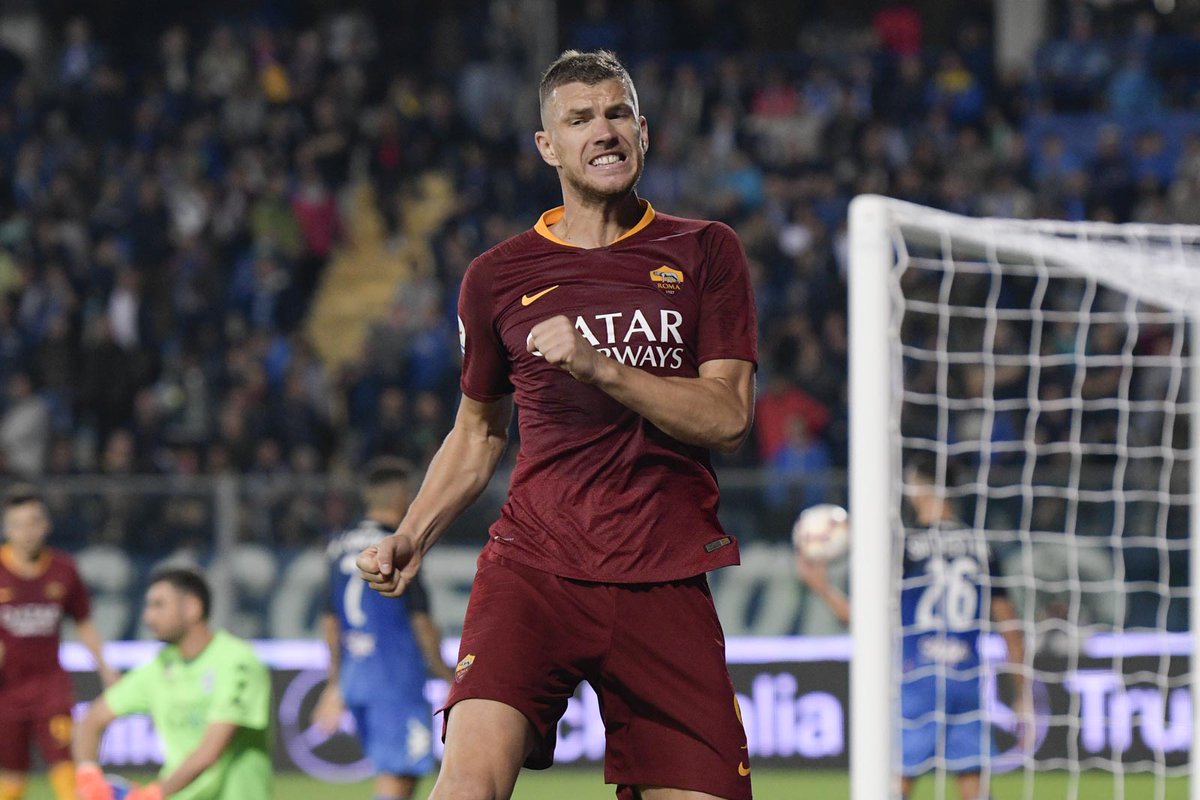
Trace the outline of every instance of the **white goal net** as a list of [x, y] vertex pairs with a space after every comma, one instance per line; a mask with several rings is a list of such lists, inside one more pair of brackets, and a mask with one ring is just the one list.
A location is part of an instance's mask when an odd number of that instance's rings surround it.
[[[850, 219], [851, 469], [852, 582], [851, 763], [853, 800], [899, 797], [901, 772], [934, 781], [933, 797], [958, 797], [954, 776], [978, 759], [982, 782], [996, 798], [1200, 797], [1200, 779], [1184, 789], [1196, 752], [1189, 619], [1199, 619], [1200, 602], [1188, 576], [1200, 573], [1199, 549], [1190, 547], [1200, 522], [1200, 472], [1192, 467], [1200, 439], [1196, 329], [1200, 314], [1200, 227], [971, 219], [880, 197], [856, 198]], [[941, 525], [986, 542], [996, 570], [957, 558], [946, 536], [932, 536], [911, 500], [924, 489], [946, 504], [956, 519]], [[1032, 724], [1024, 742], [1018, 739], [1014, 673], [1023, 676]], [[1020, 632], [1025, 648], [1009, 651], [1004, 631]], [[924, 484], [910, 473], [915, 463], [926, 464], [933, 476]]]

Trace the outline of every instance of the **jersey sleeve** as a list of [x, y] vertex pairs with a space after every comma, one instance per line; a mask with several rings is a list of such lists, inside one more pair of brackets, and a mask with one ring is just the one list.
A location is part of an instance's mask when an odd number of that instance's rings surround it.
[[103, 697], [115, 715], [119, 716], [136, 713], [148, 712], [152, 685], [155, 676], [159, 671], [158, 659], [156, 658], [126, 673], [103, 693]]
[[67, 556], [66, 561], [66, 569], [68, 573], [68, 587], [64, 601], [64, 610], [71, 618], [77, 621], [87, 618], [90, 614], [90, 597], [88, 591], [79, 574], [73, 561]]
[[229, 650], [221, 667], [219, 676], [214, 686], [213, 698], [208, 711], [207, 722], [229, 722], [242, 727], [259, 730], [268, 727], [270, 702], [270, 685], [267, 669], [247, 647]]
[[507, 353], [494, 325], [492, 286], [492, 272], [490, 266], [476, 259], [468, 269], [464, 277], [459, 295], [458, 316], [460, 338], [463, 360], [460, 385], [464, 395], [481, 402], [494, 402], [514, 391], [509, 377], [510, 365]]
[[697, 364], [716, 359], [738, 359], [757, 364], [757, 316], [747, 260], [739, 240], [733, 230], [721, 223], [714, 223], [708, 232], [706, 273], [703, 288], [696, 354]]
[[413, 581], [406, 588], [404, 594], [406, 601], [407, 610], [409, 614], [420, 613], [430, 613], [430, 606], [428, 592], [420, 573], [418, 572]]

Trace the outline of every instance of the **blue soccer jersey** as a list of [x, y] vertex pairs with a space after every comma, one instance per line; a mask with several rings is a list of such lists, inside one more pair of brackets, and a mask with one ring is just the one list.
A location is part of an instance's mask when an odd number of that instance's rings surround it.
[[901, 620], [903, 627], [903, 660], [905, 673], [939, 663], [955, 673], [976, 674], [979, 663], [978, 641], [982, 625], [990, 615], [990, 598], [1004, 595], [994, 559], [982, 534], [953, 521], [944, 521], [930, 528], [908, 532], [904, 542], [903, 581], [901, 596]]
[[992, 749], [990, 730], [983, 722], [981, 693], [979, 635], [990, 614], [990, 598], [1006, 594], [999, 582], [996, 563], [982, 534], [949, 519], [925, 530], [910, 531], [905, 537], [901, 604], [903, 674], [901, 688], [903, 762], [906, 775], [920, 774], [932, 766], [935, 758], [943, 761], [951, 771], [975, 771], [981, 768], [983, 756]]
[[429, 611], [427, 593], [418, 575], [400, 598], [387, 598], [368, 588], [355, 565], [356, 556], [365, 548], [378, 542], [392, 531], [371, 519], [366, 521], [334, 538], [326, 548], [330, 567], [330, 611], [337, 617], [341, 631], [341, 666], [340, 683], [346, 707], [353, 713], [364, 750], [379, 772], [419, 775], [432, 769], [432, 712], [424, 694], [427, 668], [410, 620], [410, 614]]
[[377, 543], [392, 531], [371, 520], [366, 520], [332, 540], [327, 550], [330, 566], [330, 603], [341, 627], [341, 681], [345, 703], [352, 705], [384, 700], [413, 703], [415, 697], [422, 700], [427, 673], [426, 666], [409, 618], [411, 613], [428, 612], [427, 594], [419, 576], [400, 598], [389, 598], [371, 590], [361, 577], [355, 563], [356, 557], [364, 548]]

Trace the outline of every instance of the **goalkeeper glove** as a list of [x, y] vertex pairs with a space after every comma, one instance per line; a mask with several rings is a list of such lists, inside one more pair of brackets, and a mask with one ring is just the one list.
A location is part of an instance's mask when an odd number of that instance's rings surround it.
[[164, 796], [160, 783], [154, 782], [142, 787], [137, 788], [131, 791], [126, 795], [125, 800], [164, 800]]
[[112, 787], [97, 764], [93, 762], [85, 762], [77, 765], [76, 770], [76, 791], [80, 800], [113, 800], [114, 794]]

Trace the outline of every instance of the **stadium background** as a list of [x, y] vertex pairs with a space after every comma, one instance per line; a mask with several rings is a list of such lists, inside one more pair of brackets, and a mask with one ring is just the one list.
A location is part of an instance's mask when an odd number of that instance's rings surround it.
[[[563, 47], [613, 47], [631, 66], [653, 141], [641, 193], [669, 213], [723, 219], [737, 229], [749, 254], [761, 313], [759, 397], [753, 442], [719, 461], [725, 523], [745, 541], [745, 566], [713, 577], [718, 603], [730, 634], [784, 637], [840, 633], [818, 600], [799, 588], [786, 557], [788, 527], [800, 508], [822, 500], [844, 502], [846, 458], [845, 209], [852, 195], [871, 191], [973, 215], [1200, 223], [1200, 3], [1039, 0], [883, 3], [852, 0], [821, 2], [463, 0], [438, 4], [297, 2], [173, 4], [0, 1], [0, 465], [6, 478], [36, 478], [46, 489], [55, 521], [54, 543], [74, 551], [97, 600], [97, 622], [110, 638], [135, 638], [142, 582], [149, 567], [169, 558], [207, 565], [219, 589], [218, 619], [236, 632], [257, 639], [303, 640], [314, 636], [324, 535], [355, 518], [354, 471], [376, 453], [426, 462], [450, 424], [458, 369], [454, 312], [458, 280], [470, 259], [558, 202], [557, 184], [532, 147], [537, 72]], [[504, 468], [490, 491], [452, 530], [428, 568], [438, 622], [452, 635], [460, 624], [475, 554], [503, 496]], [[1124, 549], [1126, 574], [1156, 579], [1161, 563]], [[1131, 597], [1126, 624], [1152, 624], [1157, 598]], [[1166, 618], [1172, 630], [1186, 630], [1186, 608], [1176, 603]], [[1083, 436], [1112, 437], [1112, 420], [1097, 418]], [[1099, 505], [1084, 527], [1104, 532], [1109, 510]], [[1039, 437], [1067, 435], [1048, 414]], [[1186, 582], [1186, 564], [1170, 564], [1171, 581]], [[1090, 348], [1118, 348], [1098, 334]], [[1062, 614], [1052, 601], [1039, 614]]]

